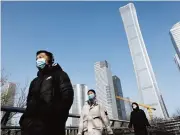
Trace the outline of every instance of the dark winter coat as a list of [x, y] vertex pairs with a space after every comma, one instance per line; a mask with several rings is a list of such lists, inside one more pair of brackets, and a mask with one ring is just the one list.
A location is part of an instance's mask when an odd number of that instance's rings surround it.
[[38, 77], [33, 80], [30, 85], [29, 91], [27, 99], [27, 107], [25, 112], [22, 116], [20, 120], [20, 125], [22, 129], [22, 135], [65, 135], [65, 124], [69, 114], [69, 111], [73, 102], [73, 98], [74, 94], [71, 82], [66, 72], [64, 72], [58, 64], [54, 65], [54, 66], [46, 68], [41, 71], [38, 72]]
[[132, 113], [131, 111], [130, 121], [129, 128], [133, 127], [131, 126], [133, 125], [135, 133], [135, 135], [147, 135], [147, 131], [146, 126], [150, 126], [145, 114], [143, 110], [141, 109], [139, 109], [139, 107], [137, 103], [132, 103], [137, 105], [137, 108], [135, 109], [133, 109]]

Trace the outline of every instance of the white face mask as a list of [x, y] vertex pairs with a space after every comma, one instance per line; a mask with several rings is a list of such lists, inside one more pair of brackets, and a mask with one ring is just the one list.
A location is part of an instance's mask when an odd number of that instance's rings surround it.
[[43, 69], [46, 65], [46, 60], [44, 58], [40, 58], [36, 60], [36, 66], [39, 68]]
[[137, 107], [138, 106], [133, 104], [133, 109], [136, 109]]

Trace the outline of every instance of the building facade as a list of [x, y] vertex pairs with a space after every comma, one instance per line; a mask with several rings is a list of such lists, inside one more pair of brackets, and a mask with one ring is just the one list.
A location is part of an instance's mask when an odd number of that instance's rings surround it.
[[[118, 118], [121, 120], [126, 120], [126, 114], [124, 102], [123, 100], [120, 100], [116, 98], [116, 102], [118, 114]], [[120, 79], [116, 76], [111, 77], [113, 78], [113, 82], [115, 94], [115, 96], [118, 96], [123, 97], [122, 86], [121, 88], [121, 83]]]
[[177, 64], [177, 66], [180, 72], [180, 60], [177, 54], [176, 53], [174, 59], [176, 66]]
[[8, 83], [5, 83], [2, 89], [4, 96], [5, 94], [7, 99], [8, 97], [8, 100], [3, 103], [5, 106], [14, 106], [15, 99], [16, 89], [16, 84], [15, 84], [11, 82], [6, 82]]
[[166, 107], [164, 100], [162, 96], [162, 94], [160, 94], [160, 97], [162, 101], [163, 106], [164, 104], [165, 110], [166, 115], [167, 113], [167, 118], [169, 118], [169, 114]]
[[155, 110], [157, 111], [153, 111], [153, 116], [157, 117], [166, 118], [167, 118], [167, 115], [165, 107], [161, 99], [161, 96], [156, 80], [151, 63], [146, 49], [139, 25], [139, 24], [136, 11], [134, 4], [130, 3], [122, 7], [120, 7], [120, 12], [124, 26], [127, 37], [128, 42], [130, 51], [132, 58], [137, 84], [141, 98], [141, 102], [145, 104], [149, 105], [157, 109]]
[[[88, 91], [88, 87], [84, 84], [75, 84], [77, 85], [73, 85], [74, 93], [74, 99], [73, 104], [70, 110], [70, 113], [75, 114], [76, 114], [80, 115], [81, 113], [81, 111], [85, 103], [88, 99], [87, 93]], [[67, 124], [65, 125], [70, 126], [78, 126], [79, 124], [79, 119], [75, 118], [68, 118]]]
[[[1, 90], [1, 105], [5, 106], [9, 106], [13, 107], [15, 103], [16, 89], [16, 84], [11, 82], [8, 82], [4, 84]], [[14, 117], [12, 118], [8, 121], [7, 125], [13, 125], [15, 123], [16, 119]], [[1, 113], [1, 119], [4, 114], [4, 112]]]
[[178, 57], [179, 57], [180, 60], [180, 22], [176, 23], [170, 30], [170, 34], [172, 42]]
[[[125, 107], [127, 120], [130, 120], [130, 115], [133, 110], [132, 107], [131, 102], [125, 102]], [[128, 96], [126, 99], [130, 100], [130, 98]]]
[[98, 61], [100, 62], [96, 62], [94, 66], [95, 72], [96, 88], [96, 92], [98, 101], [106, 107], [108, 114], [110, 119], [118, 119], [117, 108], [115, 96], [113, 82], [112, 78], [112, 74], [109, 63], [106, 61]]

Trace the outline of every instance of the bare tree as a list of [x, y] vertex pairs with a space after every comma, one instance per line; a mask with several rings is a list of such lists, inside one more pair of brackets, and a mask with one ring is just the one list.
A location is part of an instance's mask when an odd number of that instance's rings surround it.
[[[4, 74], [4, 69], [1, 74], [1, 106], [11, 106], [23, 108], [26, 106], [26, 100], [27, 92], [26, 92], [28, 88], [28, 82], [27, 80], [25, 84], [22, 88], [19, 84], [15, 83], [10, 83], [8, 79], [8, 75]], [[17, 118], [16, 117], [15, 115], [18, 113], [11, 113], [9, 119], [9, 120], [13, 118]], [[13, 86], [13, 88], [9, 86], [6, 85], [8, 84], [12, 84]], [[8, 123], [9, 125], [9, 122]]]
[[155, 117], [151, 120], [151, 124], [156, 125], [158, 124], [156, 123], [159, 123], [163, 121], [164, 119], [156, 117]]
[[180, 108], [177, 108], [175, 113], [174, 113], [172, 117], [175, 119], [178, 118], [180, 118]]

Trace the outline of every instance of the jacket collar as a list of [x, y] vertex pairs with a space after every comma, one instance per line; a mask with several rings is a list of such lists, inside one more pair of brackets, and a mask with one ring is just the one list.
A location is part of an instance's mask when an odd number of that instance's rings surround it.
[[[97, 100], [98, 99], [94, 99], [93, 104], [92, 102], [92, 106], [95, 106], [99, 104]], [[91, 102], [88, 100], [86, 101], [88, 105], [91, 105]]]
[[37, 75], [38, 77], [43, 76], [47, 74], [49, 74], [53, 72], [59, 71], [63, 71], [61, 67], [58, 63], [56, 63], [51, 66], [47, 66], [43, 69], [38, 71]]

